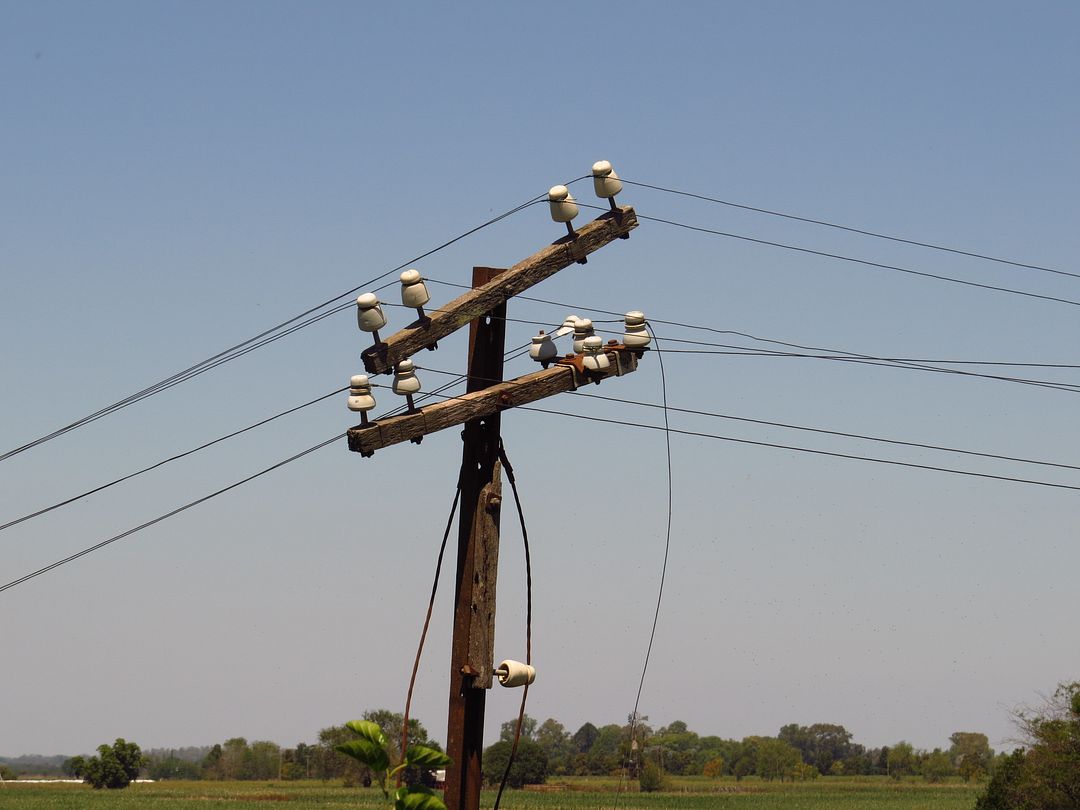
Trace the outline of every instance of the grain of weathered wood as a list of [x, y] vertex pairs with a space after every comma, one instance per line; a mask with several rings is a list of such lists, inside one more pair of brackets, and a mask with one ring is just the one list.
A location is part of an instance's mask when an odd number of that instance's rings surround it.
[[387, 338], [381, 343], [363, 351], [361, 356], [368, 374], [377, 374], [391, 371], [396, 364], [490, 311], [495, 307], [627, 233], [639, 225], [633, 207], [623, 207], [617, 212], [607, 212], [578, 230], [576, 240], [565, 237], [515, 265], [491, 282], [465, 293], [437, 310], [431, 311], [427, 320], [418, 320]]
[[473, 575], [468, 657], [467, 664], [474, 674], [471, 688], [490, 689], [493, 685], [496, 600], [495, 593], [498, 565], [499, 539], [499, 519], [501, 508], [501, 464], [496, 462], [492, 480], [482, 488], [477, 509], [473, 517], [472, 536], [474, 540]]

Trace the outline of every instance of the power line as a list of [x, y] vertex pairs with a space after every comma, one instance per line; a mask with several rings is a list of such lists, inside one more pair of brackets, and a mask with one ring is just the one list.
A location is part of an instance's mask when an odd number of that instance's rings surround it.
[[[960, 285], [996, 291], [1014, 295], [1060, 303], [1080, 307], [1080, 301], [1001, 286], [961, 279], [955, 277], [818, 250], [805, 247], [692, 225], [668, 219], [645, 215], [638, 212], [637, 219], [661, 223], [693, 231], [797, 252], [851, 263], [874, 268], [898, 272]], [[602, 207], [584, 203], [579, 201], [579, 207], [600, 210], [607, 210]]]
[[[667, 341], [745, 350], [731, 353], [752, 356], [801, 357], [903, 368], [995, 380], [1004, 382], [1050, 388], [1071, 392], [1080, 389], [1080, 385], [1060, 382], [989, 374], [930, 366], [932, 362], [977, 365], [994, 365], [1057, 368], [1067, 369], [1080, 368], [1077, 364], [1017, 363], [994, 361], [933, 361], [910, 358], [897, 358], [883, 357], [842, 350], [824, 348], [759, 337], [744, 332], [682, 322], [649, 317], [650, 323], [668, 325], [726, 335], [733, 335], [757, 341], [820, 352], [828, 352], [849, 357], [807, 355], [769, 351], [756, 353], [752, 349], [735, 345], [692, 341], [666, 336]], [[548, 299], [519, 295], [518, 299], [585, 312], [619, 315], [616, 311], [592, 307], [584, 307]], [[428, 282], [454, 287], [465, 287], [454, 283], [427, 278]], [[600, 329], [599, 332], [614, 334], [619, 332]], [[540, 321], [522, 321], [518, 321], [539, 325]], [[680, 350], [666, 349], [667, 353], [676, 353]], [[610, 322], [619, 322], [621, 318]]]
[[166, 513], [48, 565], [0, 586], [1, 593], [125, 538], [232, 490], [275, 470], [321, 449], [343, 438], [344, 434], [338, 433], [332, 437], [229, 485], [183, 505]]
[[972, 456], [1005, 461], [1080, 471], [1080, 465], [1073, 465], [950, 447], [826, 429], [700, 410], [684, 408], [663, 404], [651, 403], [574, 391], [569, 393], [583, 398], [603, 400], [623, 404], [651, 408], [680, 413], [814, 433], [875, 442]]
[[357, 286], [306, 310], [249, 338], [71, 423], [0, 454], [0, 462], [33, 448], [185, 381], [317, 322], [352, 305], [347, 304], [326, 312], [315, 314], [320, 310], [371, 285], [404, 268], [434, 254], [475, 233], [543, 200], [546, 195], [538, 195], [529, 200], [504, 212], [401, 264]]
[[175, 461], [189, 456], [215, 445], [267, 424], [273, 421], [348, 390], [346, 386], [274, 415], [185, 451], [166, 458], [132, 473], [128, 474], [59, 502], [0, 525], [0, 532], [21, 523], [70, 504]]
[[881, 239], [940, 251], [1026, 269], [1036, 270], [1059, 275], [1080, 278], [1080, 274], [1035, 264], [1017, 261], [950, 247], [896, 236], [826, 221], [724, 200], [708, 196], [621, 178], [622, 183], [710, 202], [730, 207], [821, 226]]
[[[978, 472], [973, 471], [844, 453], [721, 435], [607, 418], [597, 417], [524, 405], [514, 407], [518, 410], [530, 411], [642, 429], [667, 431], [674, 434], [791, 451], [930, 471], [1061, 489], [1080, 491], [1080, 486]], [[443, 399], [458, 399], [461, 397], [438, 395]], [[452, 372], [439, 372], [428, 367], [423, 370], [447, 374]], [[960, 452], [950, 448], [940, 448], [945, 451]], [[1046, 462], [1047, 466], [1067, 466]], [[1038, 463], [1028, 460], [1022, 460], [1031, 463]], [[634, 404], [631, 400], [626, 404]]]

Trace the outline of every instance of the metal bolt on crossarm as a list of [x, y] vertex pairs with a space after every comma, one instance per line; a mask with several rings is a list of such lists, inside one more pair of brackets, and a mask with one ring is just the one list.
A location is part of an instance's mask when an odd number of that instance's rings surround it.
[[371, 384], [367, 375], [353, 375], [350, 380], [350, 391], [347, 403], [349, 410], [360, 413], [361, 419], [361, 427], [369, 424], [367, 412], [373, 409], [376, 404], [375, 399], [371, 392]]
[[387, 324], [387, 319], [381, 308], [378, 297], [372, 292], [362, 294], [356, 298], [358, 327], [363, 331], [372, 333], [376, 347], [382, 342], [378, 330]]

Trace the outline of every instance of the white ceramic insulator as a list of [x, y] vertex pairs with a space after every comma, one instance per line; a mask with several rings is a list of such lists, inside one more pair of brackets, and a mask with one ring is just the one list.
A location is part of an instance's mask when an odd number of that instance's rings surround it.
[[625, 314], [625, 332], [623, 336], [623, 343], [627, 348], [636, 349], [647, 347], [651, 342], [651, 338], [645, 325], [645, 315], [639, 311], [632, 311]]
[[551, 217], [556, 222], [570, 222], [579, 214], [578, 206], [566, 186], [558, 185], [552, 187], [548, 194]]
[[589, 337], [594, 335], [594, 328], [591, 319], [585, 318], [577, 319], [574, 330], [573, 351], [577, 354], [582, 353], [583, 349], [584, 340]]
[[584, 353], [583, 364], [586, 370], [595, 371], [602, 371], [608, 369], [610, 365], [610, 361], [607, 355], [603, 350], [603, 343], [602, 338], [594, 335], [587, 338], [583, 341], [583, 347]]
[[374, 293], [364, 293], [356, 298], [358, 326], [361, 330], [367, 332], [373, 332], [384, 327], [388, 321], [382, 310], [377, 297]]
[[558, 328], [553, 334], [554, 337], [560, 337], [573, 332], [579, 317], [574, 314], [570, 314], [565, 319], [561, 327]]
[[350, 381], [350, 395], [347, 403], [349, 410], [356, 412], [364, 412], [372, 410], [375, 406], [375, 400], [371, 393], [371, 386], [367, 375], [354, 375]]
[[430, 295], [419, 272], [413, 268], [403, 272], [400, 277], [402, 285], [401, 292], [401, 298], [404, 306], [412, 308], [422, 307], [430, 301]]
[[392, 391], [397, 395], [413, 394], [421, 390], [421, 384], [415, 373], [415, 366], [411, 360], [403, 360], [396, 365], [395, 374], [392, 386]]
[[529, 350], [529, 356], [534, 360], [538, 362], [547, 362], [555, 358], [557, 354], [557, 349], [549, 335], [542, 332], [532, 338], [532, 343]]
[[594, 189], [597, 196], [603, 198], [613, 198], [622, 190], [623, 186], [618, 176], [613, 169], [610, 162], [605, 160], [594, 163], [592, 167], [592, 172], [594, 183]]
[[535, 682], [535, 670], [533, 666], [512, 660], [503, 660], [495, 671], [501, 685], [505, 687], [518, 687]]

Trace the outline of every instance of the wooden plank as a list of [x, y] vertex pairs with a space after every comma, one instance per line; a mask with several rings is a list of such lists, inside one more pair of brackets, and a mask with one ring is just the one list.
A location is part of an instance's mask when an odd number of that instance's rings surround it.
[[471, 689], [490, 689], [493, 685], [496, 597], [499, 545], [499, 519], [501, 511], [501, 464], [496, 462], [492, 479], [481, 490], [477, 509], [473, 517], [472, 537], [474, 542], [470, 620], [468, 643], [467, 665], [473, 674]]
[[626, 235], [639, 224], [634, 209], [628, 206], [607, 212], [578, 230], [576, 239], [565, 237], [515, 265], [493, 280], [462, 295], [436, 310], [429, 311], [427, 319], [416, 321], [387, 338], [381, 343], [364, 350], [361, 356], [368, 374], [385, 373], [392, 370], [397, 363], [450, 334], [514, 296], [533, 286], [614, 240]]
[[[558, 365], [422, 408], [419, 413], [396, 416], [370, 423], [369, 427], [357, 427], [347, 430], [349, 449], [369, 456], [377, 449], [417, 438], [515, 407], [528, 404], [564, 392], [574, 390], [591, 379], [568, 365]], [[619, 347], [606, 350], [611, 363], [607, 371], [593, 378], [599, 380], [636, 371], [637, 359], [635, 351]]]

